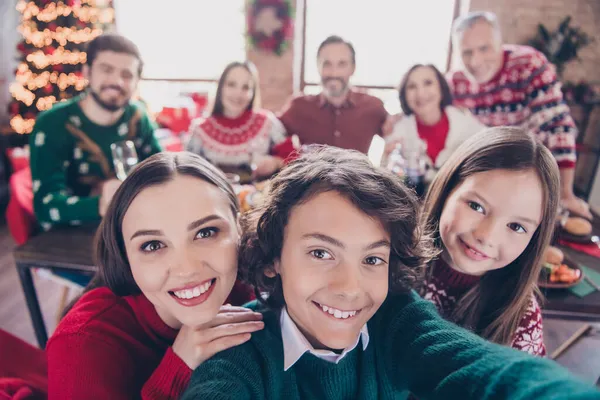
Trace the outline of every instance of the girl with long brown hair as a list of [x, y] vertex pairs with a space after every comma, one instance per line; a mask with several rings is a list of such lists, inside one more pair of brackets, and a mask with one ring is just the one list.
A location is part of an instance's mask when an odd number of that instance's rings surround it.
[[236, 62], [229, 63], [224, 70], [219, 80], [213, 107], [210, 116], [194, 120], [190, 129], [192, 134], [187, 146], [188, 150], [203, 156], [214, 164], [224, 169], [250, 167], [257, 176], [269, 176], [281, 168], [284, 160], [294, 149], [291, 140], [287, 138], [285, 128], [272, 112], [260, 108], [260, 93], [258, 71], [252, 62]]
[[429, 264], [422, 295], [436, 304], [442, 315], [489, 340], [540, 356], [545, 354], [542, 333], [542, 317], [536, 297], [539, 293], [537, 283], [542, 263], [543, 253], [550, 241], [557, 212], [559, 193], [559, 175], [557, 165], [550, 152], [522, 129], [510, 127], [495, 127], [483, 131], [471, 137], [458, 148], [439, 171], [426, 196], [424, 214], [425, 224], [434, 234], [435, 243], [441, 251], [441, 256]]
[[63, 319], [47, 344], [49, 399], [138, 399], [174, 399], [179, 397], [187, 385], [193, 369], [216, 353], [249, 340], [251, 332], [262, 329], [261, 315], [244, 308], [224, 305], [235, 283], [237, 272], [237, 254], [240, 237], [238, 220], [239, 208], [236, 195], [222, 172], [197, 155], [182, 153], [158, 153], [137, 166], [118, 189], [98, 230], [96, 241], [96, 261], [100, 272]]

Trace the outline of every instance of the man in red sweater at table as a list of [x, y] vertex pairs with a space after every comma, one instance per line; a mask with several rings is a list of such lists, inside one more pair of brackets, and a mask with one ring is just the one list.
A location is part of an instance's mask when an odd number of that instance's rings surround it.
[[356, 63], [355, 49], [351, 43], [338, 36], [330, 36], [321, 43], [317, 52], [318, 69], [322, 85], [322, 92], [317, 95], [303, 95], [292, 98], [279, 116], [289, 136], [297, 135], [301, 144], [321, 144], [356, 150], [367, 154], [374, 135], [391, 132], [392, 124], [384, 124], [389, 117], [380, 98], [353, 90], [350, 84], [350, 78], [354, 74]]
[[447, 77], [454, 95], [454, 105], [468, 108], [484, 125], [491, 126], [516, 125], [526, 128], [551, 150], [560, 168], [561, 184], [561, 204], [571, 211], [585, 217], [591, 218], [588, 204], [574, 195], [573, 190], [576, 157], [575, 150], [576, 127], [561, 93], [561, 84], [558, 80], [554, 67], [541, 52], [527, 46], [503, 44], [499, 24], [495, 14], [488, 12], [472, 12], [456, 20], [453, 27], [453, 43], [461, 57], [465, 69], [458, 71], [451, 71]]

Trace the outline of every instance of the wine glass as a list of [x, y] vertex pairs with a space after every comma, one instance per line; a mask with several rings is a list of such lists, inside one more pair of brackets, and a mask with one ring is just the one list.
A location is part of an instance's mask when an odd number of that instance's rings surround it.
[[139, 159], [133, 141], [129, 140], [117, 142], [110, 145], [116, 175], [119, 180], [123, 181], [139, 161]]
[[264, 159], [268, 151], [268, 140], [261, 138], [255, 138], [249, 147], [250, 155], [250, 166], [253, 176], [255, 176], [259, 163]]

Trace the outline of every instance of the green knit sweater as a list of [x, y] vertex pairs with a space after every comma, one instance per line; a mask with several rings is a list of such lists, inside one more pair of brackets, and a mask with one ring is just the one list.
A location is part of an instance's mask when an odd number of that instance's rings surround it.
[[121, 118], [113, 126], [100, 126], [88, 119], [79, 106], [80, 96], [55, 104], [51, 109], [40, 114], [37, 119], [30, 140], [30, 158], [34, 196], [34, 208], [37, 219], [46, 230], [53, 224], [69, 224], [76, 225], [82, 222], [96, 221], [100, 219], [98, 208], [99, 195], [91, 192], [94, 187], [102, 181], [115, 176], [110, 147], [112, 143], [125, 140], [134, 140], [140, 161], [155, 153], [160, 152], [160, 148], [154, 136], [154, 126], [141, 104], [131, 103], [127, 106]]
[[540, 359], [506, 347], [490, 343], [440, 317], [432, 304], [420, 298], [413, 292], [406, 295], [390, 296], [368, 324], [370, 343], [365, 351], [359, 345], [337, 364], [327, 362], [307, 352], [286, 372], [283, 367], [283, 349], [278, 314], [271, 311], [264, 311], [265, 330], [252, 334], [252, 340], [242, 345], [222, 352], [203, 363], [194, 371], [191, 382], [182, 399], [240, 400], [247, 399], [401, 399], [406, 397], [409, 390], [422, 399], [600, 399], [600, 391], [575, 379], [567, 371], [550, 360]]

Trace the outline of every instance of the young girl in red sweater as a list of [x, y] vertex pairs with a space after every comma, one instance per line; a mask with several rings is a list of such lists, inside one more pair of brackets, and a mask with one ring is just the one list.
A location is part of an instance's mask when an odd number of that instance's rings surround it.
[[408, 70], [402, 79], [399, 89], [399, 100], [404, 115], [394, 126], [393, 131], [386, 139], [388, 151], [392, 149], [398, 142], [408, 151], [417, 151], [422, 145], [426, 145], [427, 162], [434, 172], [440, 168], [459, 145], [472, 135], [485, 128], [467, 109], [460, 109], [452, 105], [453, 99], [449, 85], [439, 70], [432, 64], [416, 64]]
[[137, 166], [117, 191], [99, 228], [97, 236], [96, 256], [99, 273], [92, 286], [75, 304], [60, 323], [47, 345], [48, 369], [48, 390], [50, 399], [174, 399], [179, 397], [189, 382], [192, 370], [215, 353], [247, 341], [251, 333], [262, 328], [261, 315], [241, 307], [223, 306], [235, 283], [237, 271], [237, 251], [239, 240], [237, 198], [222, 172], [197, 155], [185, 153], [158, 153]]
[[258, 177], [269, 177], [283, 166], [284, 160], [294, 149], [291, 139], [286, 138], [285, 128], [272, 112], [260, 108], [260, 95], [258, 74], [255, 66], [250, 62], [232, 62], [224, 70], [219, 80], [213, 107], [210, 116], [193, 121], [191, 127], [191, 136], [187, 146], [188, 150], [201, 155], [216, 165], [224, 169], [250, 167]]
[[439, 171], [428, 192], [425, 203], [426, 224], [432, 229], [441, 257], [429, 264], [422, 295], [436, 304], [442, 315], [492, 341], [540, 356], [545, 354], [542, 332], [542, 317], [536, 297], [543, 252], [550, 240], [556, 215], [559, 189], [558, 170], [551, 153], [521, 128], [496, 127], [483, 131], [460, 146]]

